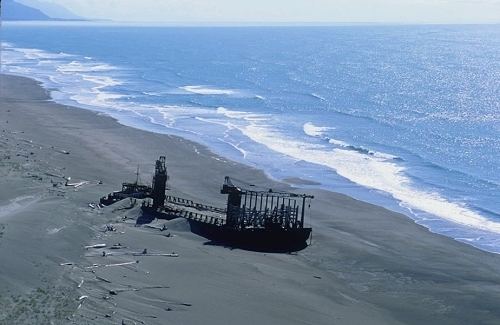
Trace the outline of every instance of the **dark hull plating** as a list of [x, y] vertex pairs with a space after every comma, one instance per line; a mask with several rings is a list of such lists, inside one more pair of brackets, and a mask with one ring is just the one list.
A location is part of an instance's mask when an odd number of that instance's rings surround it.
[[280, 252], [285, 252], [298, 251], [307, 247], [307, 241], [311, 234], [312, 228], [307, 228], [285, 229], [280, 228], [274, 229], [243, 229], [243, 230], [209, 224], [193, 220], [188, 220], [190, 224], [192, 232], [211, 240], [210, 244], [234, 247], [257, 251]]

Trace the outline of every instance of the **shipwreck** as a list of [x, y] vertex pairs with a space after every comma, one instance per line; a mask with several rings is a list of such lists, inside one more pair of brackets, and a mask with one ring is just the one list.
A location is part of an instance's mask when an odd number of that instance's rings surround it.
[[311, 195], [274, 191], [270, 189], [261, 191], [243, 188], [234, 184], [230, 177], [225, 177], [220, 193], [227, 196], [227, 202], [225, 207], [218, 207], [197, 203], [191, 200], [179, 197], [167, 195], [167, 182], [168, 178], [166, 163], [166, 157], [162, 156], [156, 162], [152, 186], [139, 185], [137, 181], [133, 183], [124, 183], [121, 191], [112, 193], [101, 199], [101, 203], [107, 205], [128, 197], [145, 199], [141, 208], [144, 214], [161, 219], [167, 219], [184, 218], [189, 222], [192, 232], [211, 240], [211, 243], [262, 251], [295, 251], [305, 248], [313, 228], [305, 227], [306, 207], [310, 207], [310, 202], [315, 197]]

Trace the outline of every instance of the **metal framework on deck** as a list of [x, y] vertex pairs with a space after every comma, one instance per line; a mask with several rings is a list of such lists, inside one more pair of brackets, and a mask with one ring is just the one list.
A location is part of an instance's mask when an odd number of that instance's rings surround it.
[[226, 214], [226, 225], [230, 227], [238, 229], [259, 228], [271, 229], [272, 228], [295, 229], [304, 227], [304, 221], [306, 201], [315, 197], [308, 195], [282, 192], [245, 190], [234, 185], [229, 177], [226, 177], [224, 184], [221, 190], [221, 194], [228, 194]]

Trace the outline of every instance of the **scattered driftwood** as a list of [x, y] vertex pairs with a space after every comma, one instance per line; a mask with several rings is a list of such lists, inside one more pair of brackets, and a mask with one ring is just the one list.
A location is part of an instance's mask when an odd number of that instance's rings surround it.
[[85, 267], [86, 269], [90, 269], [102, 267], [107, 267], [124, 266], [131, 265], [139, 263], [139, 261], [135, 261], [131, 262], [128, 262], [112, 264], [94, 264], [91, 266]]
[[121, 266], [131, 265], [139, 263], [139, 262], [137, 259], [136, 261], [130, 262], [119, 263], [111, 264], [104, 265], [104, 267], [108, 267]]
[[86, 249], [94, 248], [96, 249], [101, 248], [105, 248], [106, 246], [106, 244], [97, 244], [93, 245], [89, 245], [84, 247]]
[[154, 253], [134, 252], [108, 253], [104, 251], [102, 253], [96, 254], [86, 254], [83, 256], [88, 257], [101, 257], [122, 256], [127, 255], [132, 256], [136, 256], [136, 257], [140, 256], [144, 256], [155, 257], [153, 256], [160, 257], [179, 257], [179, 254], [175, 253]]
[[84, 295], [82, 297], [81, 295], [78, 299], [79, 302], [80, 300], [80, 303], [77, 308], [78, 309], [80, 309], [82, 306], [84, 302], [88, 297], [89, 296]]
[[127, 255], [124, 253], [119, 254], [115, 253], [107, 253], [104, 251], [100, 252], [102, 253], [96, 254], [85, 254], [84, 257], [107, 257], [116, 256], [120, 256]]
[[99, 203], [92, 203], [92, 202], [87, 205], [92, 209], [97, 209], [99, 210], [103, 208], [103, 206]]
[[99, 203], [89, 203], [88, 206], [93, 209], [97, 209], [99, 210], [103, 208], [103, 206]]
[[112, 249], [117, 250], [119, 249], [123, 249], [127, 248], [126, 246], [122, 246], [121, 243], [117, 243], [119, 244], [115, 244], [109, 248]]
[[75, 264], [71, 262], [67, 262], [65, 263], [60, 263], [60, 266], [70, 266]]
[[128, 292], [132, 291], [135, 292], [147, 289], [162, 289], [171, 288], [168, 286], [145, 286], [147, 287], [137, 288], [127, 288], [121, 289], [109, 290], [109, 294], [112, 295], [116, 295], [119, 293], [124, 292]]
[[90, 183], [89, 181], [83, 181], [71, 183], [70, 184], [71, 178], [72, 177], [68, 177], [64, 179], [66, 179], [65, 186], [70, 187], [72, 187], [77, 188]]
[[97, 279], [104, 282], [108, 283], [112, 283], [111, 281], [99, 276], [95, 275], [96, 279]]
[[63, 154], [69, 155], [70, 153], [69, 151], [62, 149], [57, 148], [53, 146], [50, 147], [50, 148], [55, 151]]
[[160, 226], [145, 225], [144, 227], [146, 228], [149, 228], [157, 230], [164, 231], [168, 230], [168, 228], [165, 224], [160, 227]]
[[156, 256], [173, 257], [179, 257], [179, 254], [175, 253], [134, 253], [131, 255], [136, 256]]
[[86, 181], [80, 181], [82, 182], [71, 183], [67, 182], [66, 181], [65, 186], [77, 188], [87, 184], [90, 182]]
[[108, 264], [104, 265], [104, 267], [119, 266], [131, 265], [139, 263], [139, 261], [136, 261], [132, 262], [119, 263], [113, 264]]

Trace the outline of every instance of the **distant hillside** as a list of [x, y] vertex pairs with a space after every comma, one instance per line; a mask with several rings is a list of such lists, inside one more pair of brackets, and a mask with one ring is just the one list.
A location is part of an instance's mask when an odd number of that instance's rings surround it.
[[52, 3], [41, 0], [16, 0], [18, 3], [37, 9], [41, 11], [45, 14], [54, 19], [61, 20], [83, 20], [85, 19], [79, 16], [62, 6]]
[[1, 16], [2, 20], [51, 20], [50, 17], [39, 10], [19, 3], [13, 0], [1, 0]]

